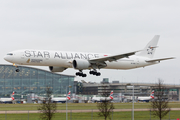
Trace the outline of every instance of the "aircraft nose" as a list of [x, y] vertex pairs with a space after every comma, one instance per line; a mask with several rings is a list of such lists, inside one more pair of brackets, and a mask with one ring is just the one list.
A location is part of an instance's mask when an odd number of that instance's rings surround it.
[[13, 61], [12, 60], [12, 57], [7, 55], [5, 57], [4, 55], [4, 60], [5, 60], [9, 62]]

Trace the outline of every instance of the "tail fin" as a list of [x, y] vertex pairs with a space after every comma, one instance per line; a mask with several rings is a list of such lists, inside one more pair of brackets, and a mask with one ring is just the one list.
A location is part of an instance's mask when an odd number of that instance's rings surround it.
[[151, 98], [154, 99], [154, 91], [152, 91], [152, 93], [150, 95]]
[[12, 96], [14, 96], [14, 92], [13, 90]]
[[148, 43], [144, 49], [138, 54], [136, 55], [150, 58], [153, 58], [157, 45], [158, 41], [159, 41], [160, 35], [155, 35], [152, 40]]
[[68, 99], [70, 100], [71, 99], [70, 96], [71, 91], [70, 90], [67, 96]]
[[13, 91], [11, 99], [14, 100], [14, 91]]
[[12, 100], [14, 100], [14, 97], [11, 97]]
[[112, 90], [109, 97], [111, 98], [109, 99], [113, 99], [113, 91]]

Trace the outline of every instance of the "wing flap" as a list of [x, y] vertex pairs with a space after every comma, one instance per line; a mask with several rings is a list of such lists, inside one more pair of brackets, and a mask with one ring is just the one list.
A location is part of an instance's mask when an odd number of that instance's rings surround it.
[[154, 62], [159, 61], [159, 62], [164, 60], [175, 59], [175, 57], [170, 57], [168, 58], [164, 58], [156, 59], [146, 60], [146, 62]]
[[115, 55], [103, 57], [94, 59], [91, 59], [88, 61], [93, 62], [100, 62], [109, 61], [110, 62], [115, 61], [119, 59], [125, 58], [126, 56], [126, 58], [133, 55], [138, 52], [141, 50], [137, 51], [121, 54]]

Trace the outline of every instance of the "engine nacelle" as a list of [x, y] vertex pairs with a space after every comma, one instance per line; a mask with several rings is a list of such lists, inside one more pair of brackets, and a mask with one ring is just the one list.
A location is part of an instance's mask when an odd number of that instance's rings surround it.
[[88, 62], [90, 61], [78, 59], [77, 60], [73, 60], [73, 68], [76, 69], [80, 70], [87, 69], [89, 68], [91, 64]]
[[51, 66], [49, 66], [49, 70], [52, 72], [62, 72], [68, 68], [63, 67]]

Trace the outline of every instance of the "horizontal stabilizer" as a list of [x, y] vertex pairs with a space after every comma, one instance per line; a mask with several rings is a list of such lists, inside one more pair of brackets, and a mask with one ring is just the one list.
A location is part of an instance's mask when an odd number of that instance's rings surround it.
[[171, 59], [175, 59], [175, 57], [168, 57], [170, 58], [166, 58], [156, 59], [146, 60], [146, 62], [153, 62], [160, 61], [158, 62], [165, 60]]

